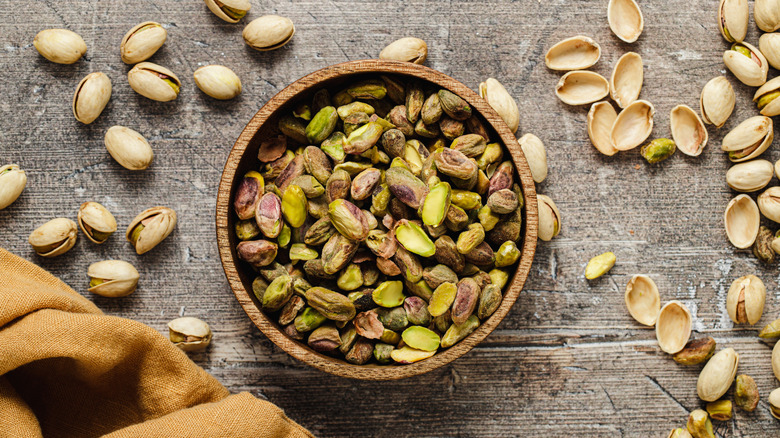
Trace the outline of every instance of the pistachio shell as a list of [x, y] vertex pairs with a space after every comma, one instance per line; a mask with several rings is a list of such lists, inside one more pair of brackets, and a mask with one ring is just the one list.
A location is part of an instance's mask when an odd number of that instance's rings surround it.
[[126, 232], [126, 238], [134, 247], [139, 255], [144, 253], [152, 249], [169, 235], [175, 228], [177, 221], [177, 216], [174, 210], [166, 207], [152, 207], [140, 213], [129, 225]]
[[597, 73], [590, 71], [570, 71], [561, 77], [555, 88], [555, 95], [563, 102], [570, 105], [577, 105], [588, 104], [600, 100], [609, 94], [609, 83], [605, 78]]
[[137, 270], [129, 263], [119, 260], [107, 260], [91, 264], [88, 269], [87, 273], [90, 279], [90, 287], [88, 291], [104, 297], [123, 297], [132, 293], [136, 288], [140, 276]]
[[44, 57], [50, 61], [61, 64], [72, 64], [76, 62], [86, 53], [87, 47], [82, 37], [76, 33], [66, 29], [49, 29], [38, 32], [34, 39], [33, 44], [37, 51]]
[[627, 285], [624, 297], [626, 305], [632, 317], [638, 322], [644, 325], [651, 326], [655, 325], [660, 309], [660, 298], [657, 286], [650, 277], [643, 275], [634, 275], [629, 281]]
[[292, 38], [295, 32], [295, 28], [293, 22], [288, 18], [275, 15], [266, 15], [253, 20], [244, 29], [242, 33], [243, 38], [247, 45], [259, 51], [266, 51], [278, 49], [288, 43]]
[[718, 9], [718, 27], [724, 39], [729, 42], [740, 42], [744, 40], [746, 35], [749, 18], [749, 12], [747, 0], [721, 0]]
[[77, 86], [73, 96], [72, 109], [74, 115], [77, 120], [85, 124], [89, 124], [99, 117], [105, 107], [110, 99], [111, 95], [112, 87], [110, 79], [103, 72], [94, 72], [83, 78]]
[[557, 43], [548, 50], [545, 56], [545, 64], [549, 69], [564, 71], [585, 69], [592, 66], [599, 60], [601, 53], [600, 46], [593, 39], [581, 35], [565, 39]]
[[673, 139], [678, 149], [683, 153], [690, 156], [699, 156], [708, 142], [708, 134], [704, 124], [695, 112], [689, 107], [685, 105], [678, 105], [671, 110], [670, 115], [670, 125]]
[[241, 93], [242, 89], [240, 78], [229, 68], [221, 65], [209, 65], [198, 68], [194, 73], [194, 80], [199, 89], [211, 97], [221, 100], [226, 100], [231, 99], [237, 96]]
[[181, 86], [181, 82], [175, 74], [166, 68], [159, 65], [147, 62], [141, 62], [133, 67], [128, 73], [128, 81], [132, 89], [143, 96], [153, 100], [164, 102], [173, 100], [177, 98]]
[[519, 110], [515, 99], [511, 96], [503, 85], [497, 80], [493, 78], [489, 78], [479, 85], [479, 93], [481, 97], [485, 99], [488, 103], [501, 117], [513, 133], [516, 132], [519, 126]]
[[759, 39], [759, 50], [765, 57], [771, 66], [776, 69], [780, 68], [780, 33], [764, 33]]
[[15, 164], [11, 164], [0, 167], [0, 210], [4, 209], [16, 201], [26, 187], [27, 179], [26, 173]]
[[764, 32], [773, 32], [779, 28], [780, 28], [780, 3], [775, 0], [756, 0], [754, 3], [754, 18], [757, 26]]
[[236, 23], [242, 19], [250, 9], [252, 4], [247, 0], [205, 0], [206, 5], [212, 13], [224, 21], [231, 23]]
[[753, 199], [746, 195], [742, 194], [734, 198], [728, 203], [724, 216], [724, 224], [726, 232], [730, 242], [736, 247], [740, 249], [749, 248], [754, 242], [758, 233], [760, 222], [760, 216], [758, 207]]
[[780, 186], [774, 186], [766, 190], [758, 196], [757, 201], [760, 212], [767, 218], [775, 222], [780, 223]]
[[129, 170], [145, 170], [151, 163], [154, 156], [152, 148], [144, 137], [139, 133], [129, 128], [117, 125], [108, 129], [104, 138], [104, 143], [109, 154], [123, 167]]
[[767, 186], [771, 180], [773, 175], [773, 167], [772, 163], [766, 160], [757, 159], [733, 165], [726, 173], [726, 182], [732, 189], [741, 192], [751, 192], [759, 190]]
[[[780, 388], [772, 390], [768, 398], [768, 400], [770, 407], [770, 411], [773, 417], [780, 419]], [[776, 343], [773, 352], [773, 367], [775, 370], [775, 374], [778, 379], [780, 379], [780, 375], [779, 368], [775, 368], [774, 351], [778, 351], [777, 345], [780, 343]]]
[[95, 243], [99, 244], [105, 242], [111, 234], [117, 230], [117, 224], [114, 217], [105, 206], [96, 202], [85, 202], [80, 207], [77, 220], [80, 227], [88, 239]]
[[748, 275], [739, 278], [733, 281], [727, 294], [726, 308], [730, 318], [734, 323], [741, 324], [747, 323], [753, 325], [759, 321], [763, 313], [766, 297], [766, 288], [762, 280], [754, 275]]
[[428, 52], [428, 47], [425, 41], [418, 38], [410, 37], [405, 37], [397, 40], [388, 45], [380, 52], [379, 57], [381, 59], [409, 62], [417, 64], [423, 64], [427, 58]]
[[588, 132], [591, 142], [598, 151], [605, 155], [610, 156], [615, 155], [618, 151], [614, 146], [611, 137], [611, 133], [617, 114], [611, 104], [607, 101], [603, 101], [592, 104], [587, 117]]
[[543, 182], [546, 178], [548, 171], [546, 151], [544, 145], [540, 139], [533, 134], [528, 133], [521, 137], [518, 142], [529, 165], [533, 179], [537, 183]]
[[607, 13], [609, 25], [613, 33], [620, 39], [628, 43], [632, 43], [636, 41], [642, 33], [644, 24], [642, 13], [637, 3], [633, 0], [610, 0]]
[[698, 395], [702, 400], [711, 402], [717, 400], [727, 392], [735, 378], [739, 361], [739, 354], [732, 348], [725, 348], [717, 353], [709, 360], [700, 373], [697, 383], [697, 391]]
[[732, 113], [735, 106], [735, 94], [733, 88], [728, 80], [723, 76], [719, 76], [709, 80], [702, 90], [700, 100], [700, 111], [704, 122], [708, 124], [713, 124], [718, 128], [724, 125]]
[[729, 159], [734, 162], [740, 162], [749, 160], [758, 156], [768, 149], [772, 142], [773, 138], [773, 122], [769, 117], [763, 116], [755, 116], [745, 120], [727, 134], [722, 141], [722, 150], [729, 152]]
[[768, 62], [762, 53], [755, 47], [745, 42], [735, 43], [744, 47], [751, 52], [751, 57], [747, 56], [735, 50], [726, 50], [723, 55], [723, 59], [726, 66], [735, 76], [739, 80], [746, 85], [757, 87], [763, 85], [766, 81], [768, 70]]
[[131, 30], [126, 33], [121, 42], [120, 49], [122, 61], [128, 64], [133, 64], [144, 61], [154, 55], [162, 46], [166, 42], [167, 36], [167, 30], [159, 23], [151, 21], [147, 21], [134, 26]]
[[656, 336], [661, 350], [667, 353], [672, 354], [676, 353], [683, 349], [690, 337], [691, 329], [691, 315], [684, 303], [674, 300], [665, 304], [658, 313], [656, 324]]
[[753, 101], [757, 102], [761, 114], [769, 117], [777, 115], [780, 115], [780, 99], [776, 98], [780, 96], [780, 77], [776, 77], [768, 81], [758, 89], [754, 95]]
[[[771, 359], [772, 361], [772, 366], [774, 375], [780, 380], [780, 347], [777, 346], [780, 345], [780, 342], [777, 342], [773, 348]], [[774, 407], [778, 408], [778, 413], [780, 413], [780, 403], [776, 402], [772, 403]], [[780, 418], [776, 413], [772, 413], [776, 418]], [[772, 402], [772, 397], [770, 394], [770, 402]], [[778, 391], [776, 390], [772, 393], [777, 393]]]
[[539, 215], [539, 221], [538, 238], [544, 241], [548, 241], [559, 234], [561, 226], [561, 217], [560, 212], [554, 202], [548, 196], [539, 194], [537, 195]]
[[182, 317], [174, 320], [168, 323], [169, 332], [169, 336], [172, 342], [183, 351], [198, 351], [203, 350], [210, 344], [212, 337], [212, 333], [207, 323], [197, 318], [191, 317]]
[[74, 246], [77, 239], [78, 229], [76, 223], [69, 219], [65, 218], [56, 218], [42, 225], [33, 231], [27, 240], [39, 256], [46, 257], [52, 257], [60, 255], [68, 251]]
[[629, 52], [620, 57], [614, 68], [610, 81], [610, 97], [617, 103], [620, 108], [624, 108], [631, 103], [638, 99], [642, 87], [643, 79], [643, 65], [641, 56], [634, 52]]
[[615, 148], [619, 151], [623, 151], [633, 149], [643, 143], [649, 136], [653, 129], [654, 107], [650, 102], [643, 100], [637, 100], [632, 103], [621, 112], [616, 118], [611, 130], [610, 138]]

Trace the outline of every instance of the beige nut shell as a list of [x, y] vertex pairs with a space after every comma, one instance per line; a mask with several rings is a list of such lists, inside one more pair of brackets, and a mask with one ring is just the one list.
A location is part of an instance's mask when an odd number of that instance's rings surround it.
[[115, 218], [106, 207], [99, 203], [91, 201], [82, 204], [78, 212], [77, 221], [82, 231], [89, 240], [95, 243], [102, 244], [108, 239], [98, 240], [94, 235], [94, 230], [104, 234], [113, 234], [117, 229], [117, 223]]
[[154, 154], [152, 149], [148, 142], [141, 134], [134, 130], [123, 126], [116, 125], [108, 129], [104, 137], [104, 143], [107, 150], [112, 157], [123, 167], [129, 170], [143, 170], [149, 167], [153, 160]]
[[624, 296], [626, 306], [631, 316], [639, 323], [648, 326], [654, 326], [657, 320], [660, 309], [660, 297], [658, 289], [654, 281], [649, 277], [645, 275], [634, 275], [627, 284]]
[[37, 51], [45, 58], [52, 62], [63, 64], [72, 64], [76, 62], [86, 53], [87, 49], [86, 43], [81, 36], [76, 33], [66, 29], [46, 29], [36, 34], [33, 44]]
[[88, 291], [104, 297], [123, 297], [128, 295], [135, 291], [140, 276], [138, 272], [130, 263], [119, 260], [106, 260], [91, 264], [88, 269], [88, 275], [91, 279], [96, 278], [106, 281], [96, 286], [90, 287]]
[[123, 38], [120, 46], [121, 60], [127, 64], [133, 64], [147, 60], [152, 56], [163, 46], [167, 39], [167, 30], [159, 23], [151, 21], [147, 21], [134, 26], [131, 30], [127, 32]]
[[690, 313], [686, 305], [679, 301], [674, 300], [668, 302], [660, 309], [656, 323], [656, 336], [660, 349], [669, 354], [675, 354], [684, 348], [690, 337], [692, 320]]
[[[141, 255], [155, 247], [173, 231], [177, 222], [177, 216], [174, 210], [166, 207], [152, 207], [140, 213], [129, 225], [126, 232], [126, 238], [135, 247], [137, 254]], [[143, 224], [144, 228], [140, 233], [137, 240], [134, 244], [131, 238], [134, 229], [138, 224]]]
[[156, 64], [148, 62], [141, 62], [133, 67], [128, 73], [128, 82], [132, 89], [143, 96], [153, 100], [164, 102], [175, 100], [178, 96], [179, 92], [163, 79], [160, 75], [166, 76], [179, 87], [181, 87], [181, 83], [179, 79], [173, 72], [166, 68]]
[[29, 236], [28, 241], [39, 256], [46, 257], [53, 257], [63, 254], [72, 248], [75, 244], [77, 239], [78, 229], [76, 223], [69, 219], [65, 218], [57, 218], [49, 221], [34, 230]]
[[85, 124], [90, 124], [99, 117], [110, 99], [112, 90], [112, 85], [108, 76], [101, 72], [94, 72], [83, 78], [78, 85], [74, 93], [72, 104], [72, 110], [74, 115], [77, 120]]

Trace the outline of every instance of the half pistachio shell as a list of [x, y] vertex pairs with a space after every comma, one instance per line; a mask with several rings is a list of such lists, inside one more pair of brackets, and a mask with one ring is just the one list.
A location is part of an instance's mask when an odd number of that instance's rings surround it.
[[194, 80], [199, 89], [209, 96], [216, 99], [222, 100], [226, 100], [234, 98], [240, 94], [242, 90], [242, 85], [239, 77], [230, 68], [220, 65], [209, 65], [198, 68], [194, 73]]
[[61, 64], [72, 64], [78, 61], [87, 51], [87, 47], [82, 37], [76, 33], [66, 29], [49, 29], [38, 32], [34, 39], [33, 44], [37, 51], [44, 57], [50, 61]]
[[702, 89], [700, 100], [700, 110], [702, 118], [705, 123], [714, 125], [718, 128], [722, 127], [731, 115], [735, 106], [735, 94], [733, 88], [728, 80], [723, 76], [719, 76], [710, 80]]
[[689, 107], [685, 105], [678, 105], [671, 110], [670, 115], [670, 126], [673, 139], [678, 149], [683, 153], [690, 156], [699, 156], [702, 152], [708, 141], [708, 133], [704, 124], [697, 114]]
[[608, 95], [609, 91], [609, 83], [605, 78], [597, 73], [590, 71], [570, 71], [561, 77], [555, 88], [555, 95], [563, 102], [570, 105], [579, 105], [592, 103], [601, 99]]
[[548, 172], [547, 157], [545, 148], [543, 143], [538, 137], [529, 133], [522, 136], [518, 141], [531, 171], [532, 177], [536, 183], [540, 183], [545, 180]]
[[593, 145], [598, 151], [605, 155], [610, 156], [615, 155], [618, 151], [614, 146], [611, 137], [612, 127], [617, 117], [617, 113], [610, 103], [606, 101], [602, 101], [592, 105], [588, 113], [587, 118], [588, 134]]
[[620, 108], [624, 108], [631, 103], [638, 99], [642, 87], [643, 79], [643, 68], [642, 59], [640, 55], [634, 52], [628, 52], [619, 59], [614, 68], [610, 81], [610, 97], [617, 103]]
[[143, 211], [131, 222], [126, 231], [126, 238], [133, 245], [138, 255], [143, 254], [153, 248], [168, 236], [175, 228], [177, 221], [177, 216], [174, 210], [166, 207], [154, 207]]
[[760, 224], [760, 215], [758, 207], [753, 199], [747, 195], [743, 194], [732, 199], [727, 205], [724, 216], [724, 224], [727, 236], [732, 244], [739, 249], [744, 249], [752, 246], [757, 236]]
[[742, 42], [746, 36], [749, 18], [749, 12], [747, 0], [721, 0], [718, 9], [718, 27], [724, 39], [729, 42]]
[[725, 348], [711, 357], [700, 373], [697, 383], [697, 392], [700, 399], [710, 402], [717, 400], [726, 393], [732, 384], [735, 378], [739, 361], [739, 356], [733, 348]]
[[77, 220], [80, 227], [89, 240], [95, 243], [102, 244], [117, 230], [117, 225], [116, 220], [106, 207], [99, 203], [95, 202], [84, 202], [79, 209]]
[[164, 102], [176, 99], [180, 91], [181, 83], [177, 76], [172, 72], [166, 68], [156, 64], [147, 62], [142, 62], [133, 67], [128, 73], [128, 81], [132, 89], [143, 96], [153, 100]]
[[152, 148], [144, 137], [136, 131], [129, 128], [117, 125], [108, 129], [104, 138], [104, 143], [109, 154], [123, 167], [129, 170], [145, 170], [151, 163], [154, 156]]
[[27, 179], [26, 173], [16, 164], [11, 164], [0, 167], [0, 210], [4, 209], [16, 201], [26, 187]]
[[624, 299], [629, 312], [634, 319], [641, 324], [649, 326], [655, 325], [660, 309], [660, 298], [658, 289], [655, 283], [650, 277], [643, 275], [634, 275], [629, 281], [626, 288]]
[[295, 32], [295, 28], [293, 22], [287, 18], [275, 15], [267, 15], [258, 18], [250, 22], [244, 29], [242, 34], [243, 38], [247, 45], [259, 51], [268, 51], [277, 49], [288, 43], [292, 38]]
[[91, 264], [88, 269], [88, 275], [90, 279], [90, 286], [88, 291], [104, 297], [123, 297], [128, 295], [135, 291], [140, 276], [138, 272], [130, 263], [119, 260], [107, 260]]
[[726, 173], [726, 181], [731, 189], [741, 192], [753, 192], [761, 189], [767, 186], [771, 180], [774, 172], [773, 164], [766, 160], [757, 159], [733, 165]]
[[95, 72], [88, 75], [80, 81], [73, 96], [72, 109], [74, 115], [77, 120], [85, 124], [89, 124], [99, 117], [111, 97], [112, 87], [110, 79], [103, 72]]
[[754, 18], [757, 26], [764, 32], [773, 32], [780, 28], [780, 3], [776, 0], [755, 0], [754, 5]]
[[650, 102], [643, 100], [637, 100], [624, 109], [616, 118], [611, 130], [610, 138], [615, 148], [620, 151], [630, 150], [642, 144], [649, 136], [653, 129], [654, 107]]
[[722, 150], [729, 153], [729, 159], [733, 162], [740, 162], [749, 160], [758, 156], [768, 149], [773, 140], [773, 122], [769, 117], [763, 116], [754, 116], [742, 122], [725, 136], [722, 141]]
[[212, 13], [224, 21], [231, 23], [236, 23], [242, 19], [247, 14], [251, 7], [249, 0], [205, 0], [206, 5]]
[[767, 82], [758, 89], [754, 95], [753, 101], [756, 102], [761, 114], [768, 117], [780, 115], [780, 93], [780, 77], [776, 77]]
[[71, 249], [76, 244], [78, 229], [76, 223], [69, 219], [65, 218], [56, 218], [40, 226], [30, 234], [28, 241], [39, 256], [46, 257], [52, 257], [60, 255]]
[[131, 30], [126, 33], [121, 42], [120, 49], [122, 61], [128, 64], [133, 64], [144, 61], [154, 55], [163, 45], [167, 39], [167, 30], [159, 23], [151, 21], [147, 21], [134, 26]]
[[735, 43], [730, 50], [726, 50], [723, 55], [723, 59], [726, 66], [735, 76], [739, 80], [746, 85], [757, 87], [763, 85], [766, 81], [768, 70], [768, 63], [765, 57], [758, 49], [746, 42]]
[[674, 354], [682, 350], [690, 338], [691, 328], [691, 315], [686, 305], [679, 301], [674, 300], [667, 303], [661, 308], [656, 321], [656, 336], [661, 350], [669, 354]]
[[622, 40], [628, 43], [632, 43], [636, 41], [642, 33], [644, 24], [642, 13], [638, 4], [633, 0], [610, 0], [607, 13], [610, 27], [613, 33]]
[[771, 66], [776, 69], [780, 69], [780, 33], [764, 33], [759, 39], [759, 50], [765, 57]]
[[580, 35], [563, 40], [557, 43], [548, 50], [545, 56], [545, 63], [547, 67], [553, 70], [565, 71], [586, 69], [594, 65], [599, 60], [601, 53], [600, 45], [592, 39], [588, 37]]
[[428, 52], [428, 45], [421, 39], [413, 37], [403, 37], [391, 43], [382, 50], [379, 55], [379, 59], [394, 60], [419, 64], [423, 64], [427, 58]]
[[759, 195], [757, 199], [758, 207], [761, 213], [767, 218], [775, 222], [780, 223], [780, 186], [774, 186], [776, 187], [771, 187]]

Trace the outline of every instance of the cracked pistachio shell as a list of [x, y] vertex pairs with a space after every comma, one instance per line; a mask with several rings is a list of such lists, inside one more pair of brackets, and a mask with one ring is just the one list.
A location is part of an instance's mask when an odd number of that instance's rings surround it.
[[768, 70], [768, 63], [765, 57], [758, 49], [746, 42], [735, 43], [730, 50], [724, 51], [723, 58], [725, 65], [734, 75], [739, 80], [746, 85], [757, 87], [763, 85], [766, 81]]
[[554, 202], [548, 196], [539, 194], [541, 195], [537, 195], [539, 221], [538, 234], [539, 240], [548, 241], [559, 234], [561, 227], [561, 214]]
[[139, 94], [143, 96], [156, 101], [165, 102], [173, 100], [177, 98], [181, 87], [181, 83], [177, 76], [170, 70], [157, 64], [146, 62], [141, 62], [133, 67], [128, 73], [128, 81], [131, 88]]
[[660, 298], [658, 289], [655, 283], [650, 277], [643, 275], [634, 275], [628, 282], [625, 293], [625, 303], [631, 316], [638, 322], [644, 325], [651, 326], [655, 325], [660, 311]]
[[603, 154], [609, 156], [615, 155], [618, 151], [614, 146], [611, 137], [612, 127], [617, 117], [617, 113], [611, 104], [607, 101], [603, 101], [592, 104], [587, 116], [588, 135], [594, 147]]
[[615, 148], [619, 151], [624, 151], [632, 149], [642, 144], [649, 136], [653, 128], [653, 122], [655, 110], [653, 104], [644, 100], [637, 100], [630, 104], [617, 116], [611, 129], [610, 138]]
[[522, 136], [518, 141], [530, 168], [533, 179], [536, 183], [540, 183], [544, 181], [548, 173], [547, 158], [545, 147], [541, 140], [533, 134], [528, 133]]
[[774, 168], [771, 162], [760, 159], [753, 160], [736, 164], [730, 167], [726, 174], [726, 181], [731, 189], [741, 192], [753, 192], [762, 189], [768, 185], [772, 178], [774, 173]]
[[240, 78], [230, 68], [220, 65], [209, 65], [198, 68], [194, 73], [194, 80], [199, 89], [210, 97], [220, 100], [228, 100], [236, 97], [241, 94], [242, 88]]
[[16, 164], [11, 164], [0, 167], [0, 210], [4, 209], [16, 201], [26, 187], [27, 179], [26, 173]]
[[759, 210], [765, 217], [775, 222], [780, 222], [780, 187], [776, 186], [775, 187], [771, 187], [759, 195], [757, 199]]
[[659, 311], [656, 322], [656, 336], [660, 349], [669, 354], [674, 354], [682, 350], [690, 338], [691, 330], [691, 316], [687, 306], [681, 302], [674, 300], [665, 304]]
[[733, 281], [728, 291], [726, 305], [729, 316], [734, 323], [741, 324], [747, 323], [753, 325], [759, 321], [763, 313], [766, 297], [766, 288], [762, 281], [757, 277], [753, 275], [748, 275], [739, 278]]
[[295, 28], [293, 22], [288, 18], [275, 15], [267, 15], [252, 20], [244, 29], [242, 33], [243, 38], [247, 45], [259, 51], [266, 51], [278, 49], [288, 43], [292, 38], [295, 32]]
[[632, 43], [636, 41], [642, 33], [644, 24], [642, 12], [635, 0], [610, 0], [607, 13], [609, 26], [613, 33], [619, 38], [625, 42]]
[[[773, 417], [780, 419], [780, 388], [777, 388], [770, 393], [768, 400], [770, 406], [770, 410]], [[777, 370], [775, 373], [776, 377], [778, 375]], [[774, 360], [773, 363], [774, 366]]]
[[685, 105], [678, 105], [673, 108], [670, 113], [670, 123], [671, 131], [674, 142], [679, 150], [686, 155], [691, 156], [699, 156], [708, 142], [708, 133], [704, 124], [695, 111]]
[[759, 50], [766, 58], [770, 65], [775, 68], [780, 68], [780, 33], [776, 33], [764, 33], [759, 39]]
[[177, 221], [177, 216], [174, 210], [166, 207], [152, 207], [140, 213], [129, 225], [126, 232], [126, 238], [133, 245], [138, 255], [143, 254], [153, 248], [168, 236], [175, 228]]
[[708, 124], [713, 124], [717, 128], [722, 127], [731, 115], [735, 106], [735, 94], [732, 86], [728, 80], [723, 76], [717, 76], [706, 83], [702, 90], [700, 100], [700, 111], [704, 122]]
[[104, 243], [117, 229], [117, 223], [114, 216], [108, 210], [105, 206], [96, 202], [84, 202], [79, 209], [77, 220], [80, 227], [89, 240], [95, 243]]
[[123, 297], [128, 295], [135, 291], [139, 278], [139, 273], [130, 263], [119, 260], [107, 260], [91, 264], [88, 269], [88, 275], [90, 279], [90, 286], [88, 291], [104, 297]]
[[148, 142], [141, 134], [134, 130], [123, 126], [116, 125], [107, 130], [104, 139], [104, 143], [107, 150], [114, 160], [123, 167], [129, 170], [143, 170], [149, 167], [153, 160], [154, 154], [152, 149]]
[[65, 218], [57, 218], [47, 222], [36, 229], [29, 236], [28, 241], [38, 255], [44, 257], [52, 257], [60, 255], [71, 249], [76, 243], [78, 230], [76, 223], [69, 219]]
[[547, 52], [545, 56], [545, 64], [549, 69], [562, 71], [579, 70], [588, 68], [595, 64], [599, 59], [601, 54], [600, 46], [592, 39], [588, 37], [580, 35], [562, 40], [551, 47]]
[[757, 107], [762, 115], [771, 117], [780, 114], [780, 99], [776, 99], [780, 96], [780, 78], [775, 78], [768, 81], [758, 89], [754, 95], [753, 101], [757, 103]]
[[99, 117], [110, 99], [112, 90], [112, 85], [110, 79], [103, 72], [94, 72], [83, 78], [78, 85], [74, 93], [72, 105], [72, 110], [75, 117], [78, 121], [85, 124], [89, 124]]
[[757, 236], [760, 224], [760, 216], [759, 209], [755, 201], [747, 195], [742, 194], [732, 199], [727, 206], [724, 215], [724, 224], [727, 236], [732, 244], [739, 249], [749, 248], [754, 243]]
[[754, 18], [757, 26], [764, 32], [773, 32], [779, 28], [780, 28], [780, 3], [776, 0], [756, 0], [754, 3]]
[[44, 57], [50, 61], [60, 64], [72, 64], [78, 61], [87, 51], [87, 47], [82, 37], [76, 33], [66, 29], [49, 29], [38, 32], [34, 39], [33, 44], [37, 51]]
[[484, 82], [480, 83], [479, 88], [479, 95], [488, 102], [488, 103], [499, 115], [504, 121], [513, 133], [517, 131], [519, 124], [520, 116], [518, 107], [515, 99], [511, 96], [503, 85], [497, 80], [493, 78], [489, 78]]
[[206, 5], [212, 13], [224, 21], [231, 23], [237, 23], [247, 14], [251, 7], [249, 0], [205, 0]]
[[740, 42], [744, 40], [747, 32], [749, 17], [748, 0], [721, 0], [718, 9], [718, 27], [725, 40], [729, 42]]
[[569, 105], [580, 105], [593, 103], [605, 97], [609, 94], [609, 82], [602, 76], [597, 73], [590, 71], [570, 71], [562, 76], [555, 87], [555, 94], [561, 101]]
[[151, 21], [147, 21], [134, 26], [131, 30], [127, 32], [123, 38], [120, 46], [121, 58], [124, 63], [129, 64], [133, 64], [144, 61], [154, 55], [163, 45], [166, 41], [167, 37], [167, 30], [159, 23]]
[[643, 65], [641, 56], [637, 53], [633, 52], [628, 52], [619, 59], [614, 68], [610, 80], [610, 97], [617, 103], [620, 108], [624, 108], [638, 98], [641, 91], [643, 80]]
[[379, 54], [379, 59], [400, 61], [418, 64], [423, 64], [427, 58], [428, 52], [428, 46], [422, 39], [411, 37], [404, 37], [393, 42], [384, 48]]
[[717, 400], [726, 393], [733, 382], [735, 378], [739, 361], [739, 356], [733, 348], [725, 348], [711, 357], [700, 373], [697, 383], [697, 392], [700, 399], [710, 402]]
[[191, 317], [182, 317], [174, 320], [168, 323], [169, 333], [170, 340], [178, 347], [184, 351], [199, 351], [203, 350], [210, 344], [212, 337], [212, 333], [210, 328], [207, 323], [197, 318]]
[[746, 161], [756, 157], [768, 149], [773, 140], [773, 123], [771, 118], [764, 116], [755, 116], [745, 120], [727, 134], [722, 141], [722, 150], [728, 152], [729, 158], [732, 162], [737, 162]]

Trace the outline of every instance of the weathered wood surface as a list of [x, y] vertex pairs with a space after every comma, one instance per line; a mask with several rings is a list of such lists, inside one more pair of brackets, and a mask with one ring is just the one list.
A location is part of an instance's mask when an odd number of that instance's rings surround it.
[[[292, 417], [320, 436], [665, 436], [671, 428], [683, 425], [689, 411], [702, 406], [695, 393], [698, 367], [681, 367], [656, 348], [653, 331], [638, 326], [625, 311], [622, 289], [632, 273], [648, 273], [658, 284], [664, 300], [680, 299], [691, 307], [696, 332], [709, 334], [741, 353], [740, 371], [755, 376], [763, 397], [757, 410], [716, 426], [722, 436], [759, 437], [780, 435], [780, 427], [770, 415], [765, 396], [778, 385], [769, 367], [772, 343], [760, 342], [751, 328], [734, 329], [725, 312], [725, 294], [732, 279], [752, 272], [764, 279], [770, 293], [761, 326], [779, 315], [778, 269], [759, 266], [751, 254], [731, 248], [722, 229], [722, 211], [732, 194], [723, 180], [729, 162], [718, 148], [724, 132], [757, 111], [750, 101], [754, 90], [737, 83], [723, 68], [721, 53], [727, 46], [715, 28], [715, 0], [641, 2], [647, 25], [637, 44], [622, 44], [610, 33], [606, 20], [606, 1], [343, 1], [255, 1], [249, 19], [271, 12], [290, 17], [298, 29], [292, 43], [275, 52], [256, 53], [241, 42], [242, 26], [222, 23], [198, 0], [97, 1], [65, 0], [0, 5], [0, 162], [17, 162], [29, 172], [29, 186], [17, 203], [0, 213], [0, 245], [51, 270], [110, 314], [136, 319], [165, 332], [165, 322], [183, 313], [209, 320], [215, 332], [213, 348], [192, 358], [234, 391], [246, 390], [279, 404]], [[374, 57], [385, 44], [402, 35], [422, 36], [430, 45], [429, 65], [475, 88], [484, 77], [498, 77], [521, 104], [521, 132], [535, 132], [547, 144], [551, 175], [538, 189], [554, 197], [564, 216], [563, 233], [551, 243], [540, 245], [527, 286], [509, 316], [485, 342], [451, 365], [420, 377], [389, 383], [360, 382], [333, 377], [301, 364], [273, 346], [250, 322], [227, 287], [217, 253], [214, 226], [214, 203], [221, 170], [233, 141], [257, 109], [287, 84], [316, 69], [342, 61]], [[553, 88], [560, 75], [545, 68], [542, 55], [555, 41], [577, 34], [593, 35], [602, 45], [603, 56], [594, 69], [606, 76], [623, 52], [637, 50], [645, 61], [645, 86], [641, 95], [657, 108], [655, 136], [668, 136], [668, 112], [676, 103], [698, 108], [699, 89], [713, 76], [725, 73], [737, 90], [737, 110], [724, 128], [710, 131], [710, 144], [698, 159], [678, 155], [659, 165], [647, 166], [635, 150], [609, 159], [598, 154], [588, 141], [585, 124], [586, 108], [569, 108], [554, 99]], [[78, 206], [89, 199], [105, 203], [124, 227], [143, 208], [161, 203], [179, 212], [179, 227], [163, 245], [138, 258], [119, 234], [101, 247], [80, 239], [73, 251], [53, 261], [35, 257], [25, 239], [36, 226], [56, 216], [75, 217]], [[125, 31], [142, 20], [158, 20], [169, 29], [169, 41], [152, 60], [173, 69], [185, 83], [179, 100], [157, 104], [135, 94], [127, 84], [117, 48]], [[86, 266], [107, 257], [131, 261], [143, 275], [140, 289], [128, 298], [109, 300], [86, 293]], [[119, 167], [104, 150], [103, 133], [114, 124], [125, 124], [145, 134], [157, 153], [150, 170], [134, 174]], [[89, 127], [74, 121], [69, 104], [77, 82], [91, 71], [105, 71], [114, 83], [112, 99], [103, 115]], [[30, 43], [38, 30], [64, 26], [82, 34], [90, 48], [85, 59], [72, 66], [55, 65], [40, 57]], [[228, 65], [241, 76], [245, 93], [233, 102], [215, 102], [198, 91], [190, 77], [195, 68], [212, 62]], [[586, 259], [605, 250], [615, 250], [619, 262], [609, 276], [589, 283], [582, 277]], [[751, 19], [748, 41], [756, 44], [759, 34]], [[775, 161], [780, 155], [773, 147], [764, 156]]]

